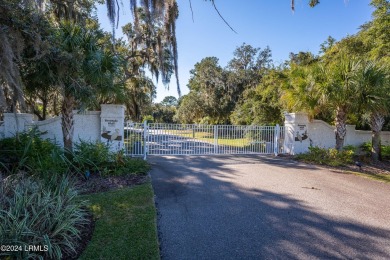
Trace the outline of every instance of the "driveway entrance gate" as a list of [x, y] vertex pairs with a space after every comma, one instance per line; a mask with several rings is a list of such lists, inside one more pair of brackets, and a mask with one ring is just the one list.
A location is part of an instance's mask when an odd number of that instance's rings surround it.
[[146, 155], [203, 155], [226, 154], [277, 154], [283, 152], [284, 127], [279, 125], [273, 126], [256, 126], [252, 125], [248, 126], [236, 125], [208, 125], [190, 124], [142, 123], [127, 122], [125, 126], [125, 147], [127, 155], [136, 156], [142, 156], [146, 159]]

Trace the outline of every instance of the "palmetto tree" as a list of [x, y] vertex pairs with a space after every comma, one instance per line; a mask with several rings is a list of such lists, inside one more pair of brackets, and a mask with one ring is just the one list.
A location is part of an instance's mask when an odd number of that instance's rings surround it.
[[335, 146], [337, 150], [341, 150], [343, 146], [346, 133], [347, 114], [356, 106], [357, 91], [356, 72], [360, 63], [353, 59], [341, 56], [326, 64], [322, 63], [313, 64], [309, 66], [298, 66], [293, 64], [289, 76], [289, 83], [283, 92], [282, 96], [282, 100], [287, 106], [287, 108], [297, 111], [307, 111], [312, 117], [327, 110], [334, 111], [335, 132], [336, 144]]
[[323, 83], [318, 85], [319, 86], [318, 90], [320, 95], [320, 102], [324, 105], [333, 110], [335, 114], [335, 127], [336, 149], [341, 150], [344, 144], [344, 140], [346, 135], [346, 129], [347, 115], [357, 104], [356, 100], [357, 96], [357, 90], [356, 73], [359, 67], [359, 61], [350, 57], [340, 55], [342, 56], [336, 58], [330, 63], [323, 66], [322, 74], [326, 77]]
[[0, 111], [12, 105], [14, 112], [16, 106], [23, 108], [24, 101], [23, 96], [23, 83], [20, 70], [21, 67], [26, 65], [23, 60], [23, 52], [29, 48], [33, 49], [34, 57], [30, 56], [29, 59], [40, 59], [42, 54], [43, 55], [49, 51], [50, 45], [46, 40], [52, 26], [49, 22], [54, 20], [58, 22], [62, 19], [68, 19], [85, 22], [86, 19], [93, 7], [95, 0], [25, 0], [21, 1], [17, 0], [2, 0], [0, 3], [0, 101]]
[[369, 118], [369, 122], [372, 132], [372, 159], [376, 162], [381, 156], [381, 139], [380, 135], [385, 121], [385, 116], [389, 113], [390, 97], [390, 90], [388, 74], [386, 72], [383, 66], [380, 66], [378, 62], [372, 61], [362, 61], [356, 74], [356, 78], [358, 86], [359, 105], [361, 106], [361, 111], [366, 113]]
[[303, 111], [308, 113], [311, 118], [318, 114], [321, 110], [320, 97], [320, 93], [318, 92], [319, 86], [323, 81], [322, 68], [317, 64], [309, 66], [303, 66], [292, 64], [288, 76], [288, 82], [285, 86], [282, 92], [281, 99], [282, 102], [288, 110], [293, 111]]
[[97, 89], [104, 87], [106, 88], [113, 84], [113, 78], [110, 74], [114, 74], [116, 69], [115, 58], [104, 52], [98, 41], [99, 39], [94, 30], [87, 29], [71, 22], [61, 22], [58, 32], [57, 38], [59, 42], [59, 48], [58, 61], [56, 65], [57, 77], [57, 84], [60, 88], [63, 97], [63, 101], [61, 110], [64, 147], [72, 151], [73, 143], [73, 111], [76, 106], [88, 101]]

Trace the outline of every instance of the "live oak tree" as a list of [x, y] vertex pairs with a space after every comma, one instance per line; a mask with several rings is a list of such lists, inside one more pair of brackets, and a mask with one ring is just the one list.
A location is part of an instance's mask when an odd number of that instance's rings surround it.
[[[152, 27], [156, 20], [162, 20], [163, 26], [162, 35], [171, 48], [173, 55], [174, 68], [178, 93], [181, 97], [181, 92], [179, 83], [178, 66], [178, 52], [176, 36], [176, 23], [179, 13], [179, 8], [176, 0], [128, 0], [130, 4], [130, 8], [132, 12], [134, 25], [137, 26], [138, 23], [142, 18], [137, 10], [140, 5], [144, 11], [144, 18], [146, 18], [146, 25]], [[113, 31], [114, 36], [115, 34], [115, 26], [118, 24], [120, 7], [122, 2], [121, 0], [106, 0], [107, 12]], [[234, 31], [234, 30], [220, 13], [214, 0], [204, 0], [211, 3], [217, 13], [230, 28]], [[309, 0], [308, 2], [309, 6], [313, 7], [319, 4], [319, 0]], [[291, 0], [291, 9], [295, 11], [295, 1]], [[156, 44], [160, 48], [161, 41]]]
[[234, 57], [229, 61], [226, 68], [227, 74], [227, 82], [226, 82], [230, 98], [233, 102], [237, 102], [241, 98], [244, 91], [248, 88], [252, 88], [256, 86], [260, 81], [264, 73], [267, 69], [271, 67], [272, 61], [272, 56], [270, 48], [268, 46], [264, 49], [252, 47], [251, 45], [244, 43], [242, 45], [237, 47], [233, 53]]
[[[227, 94], [228, 90], [226, 86], [226, 73], [222, 67], [218, 63], [218, 59], [215, 57], [207, 57], [196, 63], [193, 70], [191, 70], [191, 77], [188, 85], [190, 92], [182, 101], [178, 109], [178, 118], [187, 121], [200, 122], [204, 119], [208, 121], [208, 123], [224, 123], [228, 120], [231, 109], [229, 109], [231, 102]], [[200, 102], [200, 106], [195, 105], [193, 101], [188, 100], [190, 97]], [[185, 117], [184, 111], [188, 111], [193, 110], [188, 118]]]
[[280, 101], [280, 97], [282, 88], [286, 83], [287, 78], [285, 73], [282, 69], [276, 68], [268, 70], [263, 76], [259, 83], [254, 87], [245, 89], [243, 93], [242, 97], [236, 105], [235, 108], [230, 117], [232, 123], [248, 125], [252, 124], [261, 125], [273, 125], [282, 123], [282, 106]]
[[12, 112], [24, 109], [23, 88], [23, 84], [20, 71], [20, 67], [23, 59], [23, 53], [27, 48], [32, 49], [30, 59], [38, 59], [42, 53], [44, 53], [47, 47], [45, 40], [40, 36], [46, 34], [48, 25], [47, 21], [42, 14], [36, 11], [36, 5], [34, 1], [24, 1], [23, 5], [19, 1], [9, 0], [0, 1], [0, 113], [5, 111]]
[[174, 106], [174, 107], [178, 105], [178, 101], [176, 97], [172, 96], [166, 96], [160, 103], [161, 105], [166, 106]]

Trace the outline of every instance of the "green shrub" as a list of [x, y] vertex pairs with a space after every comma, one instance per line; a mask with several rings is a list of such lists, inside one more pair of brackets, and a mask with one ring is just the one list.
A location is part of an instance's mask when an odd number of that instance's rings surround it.
[[127, 156], [122, 152], [119, 152], [114, 155], [114, 160], [112, 164], [112, 168], [110, 172], [108, 173], [111, 175], [123, 175], [131, 173], [132, 174], [146, 174], [150, 169], [150, 165], [145, 161], [141, 159], [135, 158], [131, 158]]
[[[371, 156], [372, 144], [371, 142], [366, 142], [360, 146], [361, 150], [365, 152], [367, 156]], [[388, 146], [382, 145], [381, 148], [382, 158], [386, 159], [390, 159], [390, 146]]]
[[[46, 184], [32, 177], [22, 177], [19, 175], [14, 175], [4, 179], [0, 179], [0, 245], [18, 246], [23, 250], [15, 251], [4, 251], [0, 252], [0, 258], [5, 257], [20, 259], [41, 258], [60, 259], [64, 256], [74, 255], [76, 251], [76, 247], [79, 242], [80, 234], [80, 229], [85, 225], [89, 223], [84, 207], [84, 203], [76, 199], [77, 193], [67, 177], [53, 178]], [[41, 246], [44, 252], [28, 251], [24, 250], [25, 246], [34, 246]]]
[[100, 142], [91, 142], [81, 141], [77, 143], [76, 142], [72, 160], [77, 167], [80, 172], [84, 172], [88, 170], [93, 172], [104, 171], [104, 169], [111, 160], [112, 162], [112, 155], [107, 144]]
[[386, 146], [382, 145], [382, 157], [388, 159], [390, 158], [390, 146]]
[[365, 143], [364, 143], [360, 146], [361, 150], [367, 153], [368, 154], [371, 152], [372, 146], [371, 142], [367, 142]]
[[81, 141], [75, 145], [75, 149], [72, 160], [76, 170], [83, 174], [87, 171], [91, 174], [95, 174], [97, 173], [103, 176], [135, 174], [145, 174], [150, 168], [147, 162], [143, 161], [143, 160], [131, 158], [125, 155], [123, 151], [116, 152], [111, 152], [106, 144], [99, 142], [89, 142]]
[[23, 171], [33, 174], [38, 174], [49, 175], [53, 173], [62, 173], [67, 172], [68, 168], [61, 148], [57, 146], [48, 140], [43, 140], [39, 137], [43, 134], [36, 129], [33, 129], [27, 132], [21, 133], [17, 136], [0, 140], [0, 172], [4, 172], [6, 174], [14, 174]]
[[139, 174], [143, 174], [149, 170], [149, 165], [144, 161], [130, 158], [125, 156], [123, 152], [114, 153], [110, 151], [109, 147], [105, 144], [100, 142], [92, 142], [80, 141], [74, 145], [74, 152], [69, 152], [65, 153], [61, 148], [53, 144], [48, 140], [43, 140], [39, 137], [42, 133], [36, 130], [20, 134], [16, 137], [8, 138], [0, 140], [0, 172], [8, 175], [23, 172], [36, 176], [46, 180], [58, 175], [69, 174], [77, 174], [88, 177], [88, 174], [99, 174], [103, 176], [116, 175], [122, 175], [130, 173]]
[[308, 162], [312, 162], [323, 165], [337, 166], [341, 166], [353, 163], [353, 159], [354, 157], [356, 148], [352, 146], [346, 146], [342, 151], [338, 151], [335, 149], [328, 149], [317, 147], [309, 147], [309, 152], [307, 153], [296, 155], [296, 158]]
[[147, 115], [143, 117], [142, 121], [144, 122], [145, 120], [149, 123], [153, 123], [154, 121], [154, 117], [151, 115]]

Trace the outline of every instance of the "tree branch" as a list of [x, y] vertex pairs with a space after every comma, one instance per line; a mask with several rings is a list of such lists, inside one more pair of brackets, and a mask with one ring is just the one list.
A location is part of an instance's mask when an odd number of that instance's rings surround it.
[[220, 17], [224, 22], [234, 33], [238, 34], [230, 25], [224, 18], [219, 11], [216, 5], [214, 0], [211, 0], [213, 6], [216, 11]]

